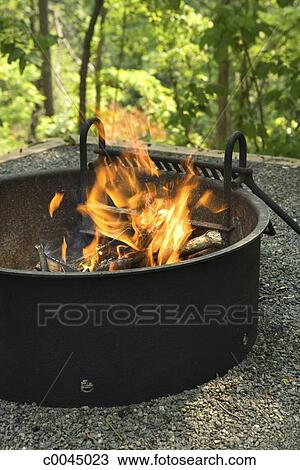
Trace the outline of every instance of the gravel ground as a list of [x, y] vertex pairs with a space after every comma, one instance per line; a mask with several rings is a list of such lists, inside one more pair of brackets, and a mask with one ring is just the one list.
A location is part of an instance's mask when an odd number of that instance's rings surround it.
[[[109, 409], [83, 407], [79, 409], [60, 409], [40, 408], [35, 405], [21, 405], [0, 400], [0, 449], [7, 449], [123, 449], [227, 449], [299, 449], [300, 439], [299, 391], [300, 381], [299, 335], [300, 331], [299, 314], [299, 245], [297, 235], [274, 215], [272, 219], [278, 233], [275, 238], [263, 237], [260, 292], [260, 309], [264, 316], [260, 323], [257, 343], [246, 359], [222, 378], [214, 380], [193, 390], [141, 404]], [[274, 164], [253, 163], [256, 179], [268, 192], [294, 216], [299, 212], [296, 206], [299, 195], [299, 168]], [[63, 166], [78, 166], [79, 152], [73, 147], [62, 147], [40, 154], [0, 164], [0, 174], [17, 173]]]

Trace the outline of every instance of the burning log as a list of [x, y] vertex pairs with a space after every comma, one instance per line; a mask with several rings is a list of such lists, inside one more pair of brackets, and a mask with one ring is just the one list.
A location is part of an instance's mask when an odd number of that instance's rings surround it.
[[191, 255], [191, 254], [212, 248], [220, 247], [223, 243], [222, 237], [219, 231], [208, 231], [200, 236], [192, 239], [187, 242], [184, 246], [181, 251], [181, 256], [184, 257]]
[[97, 266], [96, 271], [111, 271], [129, 269], [145, 266], [146, 260], [147, 260], [145, 252], [134, 252], [129, 255], [118, 258], [105, 260], [101, 261]]
[[[99, 262], [94, 271], [110, 271], [130, 269], [145, 266], [147, 260], [145, 252], [134, 252], [119, 258], [108, 258]], [[85, 272], [90, 270], [83, 268], [79, 262], [68, 264], [59, 259], [55, 258], [51, 255], [45, 254], [42, 245], [37, 245], [36, 249], [38, 250], [40, 261], [36, 266], [35, 269], [39, 271], [58, 272]]]
[[[102, 249], [104, 245], [97, 245], [95, 249], [98, 251], [97, 260], [94, 261], [92, 255], [90, 260], [84, 256], [76, 259], [73, 259], [71, 263], [56, 257], [49, 253], [46, 253], [42, 244], [38, 244], [35, 248], [37, 249], [39, 255], [40, 261], [36, 267], [37, 270], [55, 272], [66, 272], [111, 271], [124, 270], [147, 266], [149, 261], [147, 251], [143, 250], [139, 251], [133, 251], [126, 245], [118, 245], [114, 251], [104, 259], [102, 258], [103, 254]], [[189, 259], [201, 256], [218, 248], [223, 245], [223, 241], [221, 233], [215, 230], [210, 230], [200, 236], [191, 239], [185, 244], [180, 253], [181, 259]], [[157, 253], [154, 253], [154, 262], [157, 263]]]

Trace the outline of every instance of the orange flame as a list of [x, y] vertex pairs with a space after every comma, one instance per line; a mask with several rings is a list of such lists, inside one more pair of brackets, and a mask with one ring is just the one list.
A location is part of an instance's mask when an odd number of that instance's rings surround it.
[[66, 262], [67, 258], [67, 243], [65, 237], [63, 237], [63, 240], [61, 250], [61, 257], [64, 262]]
[[59, 208], [64, 197], [64, 194], [59, 192], [56, 192], [49, 204], [49, 213], [51, 218], [53, 218], [54, 212]]
[[101, 251], [98, 250], [99, 240], [99, 233], [96, 231], [95, 237], [93, 239], [90, 244], [83, 248], [82, 252], [84, 260], [81, 265], [82, 265], [83, 271], [93, 271], [97, 265], [98, 264]]
[[198, 207], [203, 206], [207, 208], [212, 212], [216, 214], [220, 213], [227, 209], [228, 206], [226, 204], [222, 204], [219, 199], [216, 196], [212, 190], [206, 190], [203, 194], [199, 199], [195, 206], [195, 208], [200, 208]]
[[[113, 106], [110, 108], [102, 108], [100, 118], [105, 124], [105, 140], [111, 143], [116, 143], [122, 141], [132, 142], [131, 138], [128, 131], [128, 123], [133, 122], [135, 131], [134, 135], [139, 137], [141, 140], [146, 139], [151, 137], [151, 141], [157, 141], [161, 142], [166, 140], [166, 133], [162, 127], [159, 124], [150, 122], [149, 118], [141, 110], [134, 106], [130, 111], [120, 106]], [[92, 114], [100, 115], [96, 111], [91, 107], [90, 109]], [[101, 137], [104, 137], [100, 128], [98, 130]]]

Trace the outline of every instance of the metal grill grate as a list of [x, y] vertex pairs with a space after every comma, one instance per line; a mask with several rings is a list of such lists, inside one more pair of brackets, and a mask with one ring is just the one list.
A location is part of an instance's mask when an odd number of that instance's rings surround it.
[[[192, 157], [193, 165], [195, 174], [208, 178], [212, 178], [216, 180], [223, 181], [224, 187], [224, 202], [227, 207], [224, 219], [224, 225], [220, 228], [227, 231], [232, 229], [232, 190], [239, 188], [243, 184], [247, 185], [255, 195], [261, 199], [298, 234], [300, 234], [300, 227], [296, 220], [290, 216], [267, 194], [256, 185], [253, 178], [253, 170], [247, 167], [247, 146], [245, 137], [241, 132], [237, 131], [230, 136], [225, 150], [223, 163], [208, 162], [196, 156]], [[82, 127], [80, 138], [80, 158], [81, 180], [81, 197], [84, 201], [88, 178], [87, 147], [87, 135], [90, 128], [93, 124], [97, 126], [99, 138], [99, 148], [94, 152], [98, 154], [97, 159], [89, 165], [90, 168], [100, 164], [104, 157], [112, 162], [117, 158], [124, 165], [124, 157], [120, 158], [123, 149], [111, 148], [106, 147], [104, 126], [98, 117], [94, 117], [85, 121]], [[182, 157], [178, 155], [160, 155], [150, 152], [150, 156], [155, 163], [158, 169], [162, 171], [169, 171], [181, 173], [185, 173], [184, 161], [188, 157]], [[234, 145], [238, 142], [239, 146], [239, 157], [238, 166], [232, 165]], [[270, 221], [267, 234], [274, 235], [275, 231]], [[126, 149], [126, 156], [134, 155], [134, 149]], [[133, 166], [131, 162], [127, 158], [125, 166]]]

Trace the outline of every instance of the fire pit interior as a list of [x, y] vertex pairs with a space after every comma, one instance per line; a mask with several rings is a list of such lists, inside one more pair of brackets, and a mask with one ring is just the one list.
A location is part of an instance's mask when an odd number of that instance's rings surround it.
[[[78, 212], [78, 191], [80, 175], [78, 171], [59, 171], [52, 174], [42, 174], [37, 177], [25, 177], [9, 179], [2, 185], [2, 204], [7, 215], [1, 229], [1, 267], [30, 270], [38, 265], [39, 258], [35, 246], [39, 243], [43, 244], [45, 252], [48, 256], [49, 270], [84, 272], [84, 260], [82, 249], [94, 243], [94, 227], [89, 219], [82, 218]], [[190, 180], [195, 188], [189, 204], [190, 205], [191, 227], [183, 239], [181, 250], [174, 257], [174, 262], [190, 259], [223, 248], [244, 238], [255, 228], [258, 218], [248, 199], [235, 192], [233, 200], [232, 222], [235, 226], [229, 231], [224, 225], [224, 195], [222, 182], [193, 175]], [[108, 241], [102, 243], [103, 256], [95, 267], [95, 271], [108, 271], [133, 267], [150, 266], [149, 259], [144, 259], [146, 251], [132, 251], [120, 234], [120, 240], [106, 237]], [[143, 184], [159, 185], [157, 192], [158, 196], [163, 187], [177, 187], [184, 178], [174, 172], [162, 172], [153, 178], [139, 174], [134, 168], [129, 168], [125, 170], [134, 175]], [[59, 208], [51, 218], [48, 212], [49, 202], [53, 196], [55, 190], [65, 195]], [[101, 211], [118, 215], [116, 221], [123, 216], [122, 212], [104, 205]], [[166, 263], [161, 259], [161, 265], [171, 262], [175, 250], [167, 245]], [[195, 207], [203, 199], [212, 200], [216, 213], [203, 205]], [[18, 195], [19, 203], [15, 204], [10, 196], [13, 191]], [[64, 239], [67, 246], [67, 253], [64, 261], [62, 255]], [[92, 248], [86, 262], [94, 255]], [[141, 254], [140, 258], [133, 259], [137, 253]], [[97, 240], [97, 244], [101, 246], [101, 240]], [[94, 176], [91, 172], [91, 184]], [[122, 224], [128, 223], [126, 218]], [[194, 246], [190, 241], [194, 239]], [[105, 253], [105, 248], [110, 250]], [[130, 260], [134, 263], [131, 267]], [[118, 225], [117, 230], [121, 232]], [[153, 264], [159, 262], [154, 260]]]

